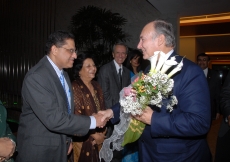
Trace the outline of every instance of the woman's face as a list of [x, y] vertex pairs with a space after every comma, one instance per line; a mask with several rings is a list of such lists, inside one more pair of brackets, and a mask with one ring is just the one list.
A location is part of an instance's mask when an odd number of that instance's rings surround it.
[[140, 56], [135, 56], [134, 58], [130, 60], [130, 63], [132, 67], [138, 67], [140, 65], [139, 60]]
[[83, 63], [82, 68], [79, 72], [81, 79], [83, 79], [92, 80], [95, 76], [97, 69], [95, 65], [93, 60], [91, 58], [87, 58]]

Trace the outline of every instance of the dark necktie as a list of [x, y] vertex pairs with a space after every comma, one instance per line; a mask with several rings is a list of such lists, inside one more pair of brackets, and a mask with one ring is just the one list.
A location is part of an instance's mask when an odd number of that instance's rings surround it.
[[122, 69], [120, 67], [118, 75], [120, 87], [120, 91], [122, 88], [122, 76], [121, 71]]
[[65, 81], [64, 77], [63, 72], [61, 72], [60, 79], [62, 85], [65, 92], [65, 95], [67, 100], [68, 112], [70, 115], [71, 111], [71, 110], [69, 102], [66, 91], [65, 85]]

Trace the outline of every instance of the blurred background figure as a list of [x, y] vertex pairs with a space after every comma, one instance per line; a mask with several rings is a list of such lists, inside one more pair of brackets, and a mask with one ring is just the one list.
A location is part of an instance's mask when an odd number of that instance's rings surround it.
[[207, 54], [203, 53], [201, 53], [197, 55], [197, 64], [201, 67], [204, 72], [205, 76], [206, 76], [209, 88], [210, 95], [211, 107], [211, 118], [214, 120], [219, 118], [220, 114], [220, 103], [219, 105], [220, 99], [220, 95], [221, 83], [221, 79], [218, 72], [209, 68], [208, 67], [210, 59], [210, 58]]
[[[74, 71], [74, 76], [75, 80], [72, 82], [72, 86], [74, 95], [74, 113], [84, 115], [90, 116], [94, 113], [96, 113], [100, 110], [105, 110], [103, 95], [102, 90], [100, 86], [94, 79], [97, 69], [95, 65], [94, 61], [90, 54], [83, 53], [78, 56], [78, 58], [75, 62]], [[87, 161], [99, 162], [99, 151], [105, 138], [106, 128], [97, 128], [94, 130], [90, 130], [86, 136], [80, 137], [73, 137], [73, 155], [70, 161], [78, 162], [89, 162]]]
[[15, 151], [16, 144], [15, 143], [16, 139], [14, 135], [12, 134], [11, 130], [8, 125], [6, 121], [7, 116], [7, 112], [1, 101], [0, 102], [0, 162], [5, 161], [9, 162], [13, 162], [14, 161], [12, 157]]
[[128, 56], [126, 60], [126, 66], [130, 71], [130, 77], [132, 78], [133, 76], [141, 71], [142, 71], [142, 67], [143, 55], [138, 49], [132, 49], [134, 50], [130, 50], [130, 53], [129, 51]]
[[220, 103], [221, 111], [223, 115], [223, 117], [219, 131], [217, 139], [216, 150], [215, 158], [215, 162], [229, 162], [230, 160], [229, 149], [230, 151], [230, 72], [229, 72], [223, 85], [221, 92]]

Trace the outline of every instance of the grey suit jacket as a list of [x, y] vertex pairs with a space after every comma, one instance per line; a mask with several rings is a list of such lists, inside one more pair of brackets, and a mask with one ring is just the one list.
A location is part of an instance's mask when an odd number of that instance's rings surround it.
[[[64, 90], [56, 73], [46, 56], [41, 59], [39, 63], [29, 70], [24, 79], [22, 90], [23, 103], [17, 137], [18, 145], [18, 155], [16, 160], [20, 162], [63, 162], [67, 161], [67, 141], [69, 137], [66, 135], [77, 135], [79, 136], [87, 134], [90, 126], [90, 118], [87, 116], [77, 116], [72, 114], [68, 114], [67, 109], [67, 99]], [[64, 74], [65, 78], [70, 88], [72, 90], [70, 81], [67, 73], [65, 71]], [[73, 98], [73, 94], [71, 90], [71, 107], [72, 113], [74, 108]]]
[[[110, 108], [118, 102], [119, 102], [119, 92], [120, 92], [118, 76], [114, 62], [115, 61], [112, 61], [106, 64], [101, 67], [98, 76], [98, 82], [102, 88], [104, 96], [106, 109], [107, 108]], [[123, 66], [122, 79], [122, 88], [125, 87], [127, 87], [130, 83], [131, 85], [130, 74], [130, 70]]]

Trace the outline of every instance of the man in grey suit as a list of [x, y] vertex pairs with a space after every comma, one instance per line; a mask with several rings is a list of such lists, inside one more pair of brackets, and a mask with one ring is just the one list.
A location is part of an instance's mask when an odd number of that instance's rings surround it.
[[[122, 65], [125, 60], [127, 56], [128, 50], [127, 46], [123, 43], [118, 43], [113, 46], [112, 56], [113, 55], [114, 60], [106, 64], [101, 67], [98, 76], [98, 81], [102, 88], [104, 96], [105, 101], [105, 105], [107, 109], [112, 107], [114, 105], [119, 102], [119, 94], [122, 88], [126, 87], [131, 83], [130, 76], [130, 70], [125, 67]], [[121, 161], [122, 156], [122, 152], [120, 150], [119, 152], [115, 150], [112, 162], [119, 161]], [[109, 122], [107, 132], [107, 137], [109, 137], [112, 133], [113, 129], [113, 125]]]
[[72, 67], [74, 62], [77, 57], [74, 40], [74, 36], [70, 33], [63, 31], [57, 31], [50, 35], [46, 43], [46, 54], [34, 67], [29, 70], [24, 79], [22, 90], [22, 95], [23, 103], [17, 137], [18, 145], [17, 149], [18, 151], [18, 155], [16, 161], [21, 162], [67, 162], [67, 155], [71, 152], [72, 148], [71, 135], [80, 136], [87, 134], [88, 131], [97, 127], [103, 127], [106, 123], [101, 121], [102, 115], [94, 114], [91, 116], [82, 116], [73, 114], [74, 109], [73, 96], [70, 80], [67, 73], [63, 69]]
[[221, 83], [221, 79], [219, 76], [219, 75], [218, 71], [208, 68], [209, 63], [210, 59], [210, 58], [207, 54], [203, 53], [201, 53], [197, 55], [197, 63], [202, 69], [207, 79], [208, 84], [209, 88], [210, 95], [211, 107], [211, 118], [214, 120], [219, 118], [220, 114], [220, 95]]
[[[127, 56], [128, 49], [126, 45], [123, 43], [118, 43], [113, 46], [112, 56], [113, 55], [114, 60], [106, 64], [101, 67], [98, 76], [98, 81], [102, 88], [105, 100], [105, 104], [106, 108], [110, 108], [119, 101], [119, 93], [122, 88], [127, 86], [131, 83], [130, 76], [130, 70], [125, 67], [122, 65], [125, 60]], [[121, 79], [119, 79], [120, 75], [119, 73], [119, 69], [121, 69]]]

